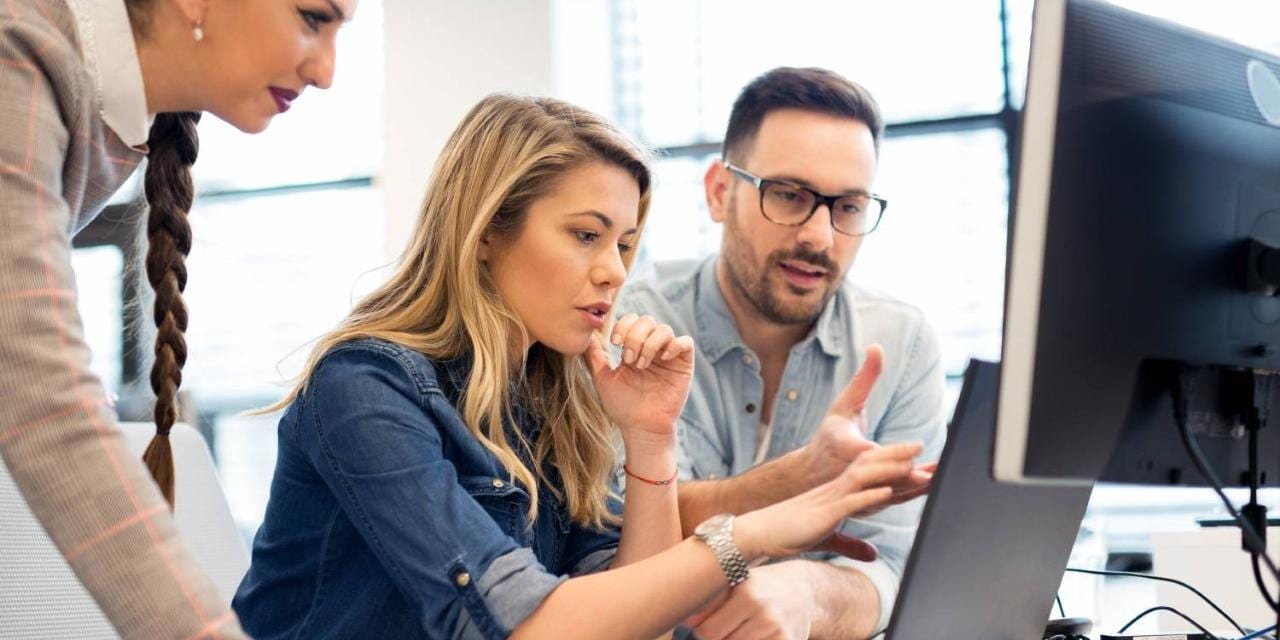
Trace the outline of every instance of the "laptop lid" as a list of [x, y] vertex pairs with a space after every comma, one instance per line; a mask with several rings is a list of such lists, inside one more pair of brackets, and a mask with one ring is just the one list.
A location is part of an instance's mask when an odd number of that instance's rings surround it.
[[886, 636], [889, 640], [918, 640], [922, 638], [948, 638], [956, 640], [1025, 640], [1041, 637], [1093, 487], [1014, 485], [995, 482], [992, 471], [999, 364], [972, 360], [966, 372], [963, 387], [948, 432], [948, 437], [908, 560]]

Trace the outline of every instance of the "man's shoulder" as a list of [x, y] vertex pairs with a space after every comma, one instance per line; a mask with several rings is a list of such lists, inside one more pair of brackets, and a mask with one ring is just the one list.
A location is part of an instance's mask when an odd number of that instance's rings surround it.
[[696, 284], [701, 268], [707, 259], [684, 259], [680, 260], [650, 261], [638, 269], [630, 278], [624, 289], [624, 293], [651, 294], [674, 294], [691, 288]]
[[924, 312], [917, 306], [882, 290], [857, 284], [847, 280], [843, 287], [844, 297], [851, 306], [858, 320], [868, 319], [916, 323], [924, 322]]
[[[619, 299], [618, 313], [649, 313], [653, 315], [691, 317], [695, 308], [695, 297], [700, 271], [706, 260], [688, 260], [652, 261], [637, 270], [624, 287]], [[667, 317], [665, 321], [670, 322], [673, 318]]]
[[921, 308], [882, 290], [846, 282], [842, 298], [848, 306], [858, 342], [863, 346], [874, 343], [881, 344], [886, 350], [886, 355], [900, 355], [893, 352], [901, 350], [900, 356], [923, 347], [929, 351], [937, 350], [937, 335]]

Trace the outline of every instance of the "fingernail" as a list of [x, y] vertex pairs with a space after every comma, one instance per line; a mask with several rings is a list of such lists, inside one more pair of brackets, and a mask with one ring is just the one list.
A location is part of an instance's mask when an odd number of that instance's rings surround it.
[[641, 369], [645, 368], [647, 362], [646, 358], [641, 357], [637, 362], [637, 368]]
[[624, 363], [631, 364], [635, 357], [634, 353], [631, 349], [626, 349], [624, 352], [623, 357]]
[[621, 335], [616, 333], [611, 336], [611, 343], [615, 345], [621, 345]]
[[662, 355], [662, 359], [664, 360], [668, 360], [672, 358], [674, 354], [672, 352], [668, 351], [664, 351]]

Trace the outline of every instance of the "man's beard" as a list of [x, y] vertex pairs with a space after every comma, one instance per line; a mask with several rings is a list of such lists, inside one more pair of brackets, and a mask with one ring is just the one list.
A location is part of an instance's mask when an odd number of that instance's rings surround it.
[[[831, 283], [840, 272], [838, 265], [825, 253], [812, 252], [799, 245], [791, 250], [778, 250], [771, 253], [765, 261], [756, 261], [754, 251], [737, 224], [736, 198], [731, 197], [728, 203], [729, 214], [726, 218], [725, 268], [728, 279], [732, 287], [756, 309], [759, 314], [771, 322], [783, 325], [810, 324], [814, 322], [835, 290]], [[776, 295], [767, 276], [783, 260], [800, 260], [822, 268], [826, 271], [827, 282], [819, 300], [813, 303], [784, 301]], [[799, 295], [804, 291], [794, 289], [789, 283], [784, 285]]]

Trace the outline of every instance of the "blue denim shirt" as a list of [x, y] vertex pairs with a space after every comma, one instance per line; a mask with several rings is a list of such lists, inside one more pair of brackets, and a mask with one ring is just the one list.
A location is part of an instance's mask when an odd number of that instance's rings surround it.
[[[326, 355], [278, 425], [279, 452], [265, 519], [254, 540], [252, 564], [232, 603], [245, 630], [255, 638], [505, 638], [565, 577], [606, 569], [616, 552], [620, 531], [585, 528], [571, 521], [565, 507], [543, 486], [539, 491], [539, 516], [531, 528], [527, 521], [528, 493], [510, 481], [498, 462], [467, 430], [456, 407], [467, 370], [467, 360], [433, 361], [419, 353], [389, 342], [365, 340], [341, 345]], [[538, 425], [516, 405], [516, 426], [535, 439]], [[620, 515], [622, 505], [614, 499], [609, 508]]]
[[[865, 408], [867, 435], [878, 442], [923, 441], [922, 461], [937, 460], [945, 440], [944, 377], [937, 338], [918, 309], [885, 295], [855, 286], [846, 280], [827, 303], [810, 334], [791, 348], [775, 401], [765, 459], [776, 458], [805, 444], [817, 429], [837, 392], [846, 385], [863, 361], [867, 345], [878, 343], [884, 348], [884, 370]], [[704, 260], [652, 263], [628, 281], [616, 311], [618, 316], [628, 313], [649, 314], [695, 340], [698, 349], [692, 390], [679, 422], [678, 458], [682, 480], [712, 480], [742, 473], [754, 465], [763, 389], [758, 357], [742, 340], [715, 278], [717, 255]], [[923, 506], [923, 498], [842, 524], [842, 532], [874, 543], [880, 555], [872, 564], [831, 556], [815, 556], [863, 571], [877, 588], [881, 604], [877, 632], [886, 627]]]

